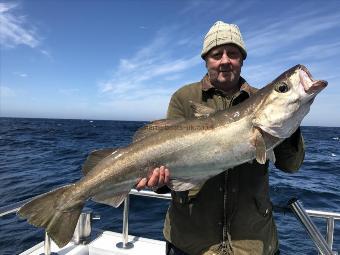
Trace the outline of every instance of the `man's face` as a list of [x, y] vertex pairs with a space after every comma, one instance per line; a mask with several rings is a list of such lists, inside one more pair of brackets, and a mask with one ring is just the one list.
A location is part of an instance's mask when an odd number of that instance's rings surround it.
[[205, 58], [206, 62], [206, 66], [208, 70], [208, 74], [211, 82], [213, 85], [226, 91], [233, 89], [238, 85], [238, 83], [243, 63], [243, 57], [238, 47], [231, 44], [224, 45], [218, 46], [210, 50], [207, 54]]

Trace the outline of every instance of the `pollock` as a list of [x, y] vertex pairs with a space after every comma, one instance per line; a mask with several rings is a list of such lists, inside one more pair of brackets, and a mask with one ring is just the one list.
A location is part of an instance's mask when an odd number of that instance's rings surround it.
[[104, 149], [91, 152], [83, 166], [84, 177], [77, 182], [57, 189], [42, 195], [26, 204], [18, 211], [19, 215], [35, 226], [44, 227], [49, 235], [60, 248], [67, 244], [72, 237], [79, 216], [86, 200], [90, 199], [94, 201], [118, 207], [140, 178], [146, 177], [151, 170], [162, 165], [170, 169], [170, 179], [169, 188], [176, 191], [184, 191], [203, 184], [207, 179], [233, 167], [249, 161], [256, 160], [263, 165], [268, 159], [275, 160], [273, 148], [292, 135], [297, 129], [308, 112], [315, 96], [328, 85], [326, 81], [314, 80], [307, 68], [300, 64], [288, 70], [247, 100], [224, 111], [216, 111], [195, 102], [191, 102], [196, 117], [192, 119], [166, 120], [159, 120], [146, 125], [138, 130], [134, 137], [134, 141], [128, 146], [116, 149]]

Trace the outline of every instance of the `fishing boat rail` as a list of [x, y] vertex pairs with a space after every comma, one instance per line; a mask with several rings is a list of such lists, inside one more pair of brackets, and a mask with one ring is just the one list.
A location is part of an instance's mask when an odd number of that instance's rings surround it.
[[[334, 234], [335, 220], [340, 220], [340, 213], [314, 210], [305, 210], [300, 201], [295, 198], [289, 201], [286, 209], [290, 209], [305, 228], [320, 254], [329, 255], [339, 254], [335, 251], [332, 251], [334, 238]], [[87, 208], [82, 211], [72, 242], [76, 245], [81, 245], [90, 234], [91, 230], [91, 220], [100, 218], [97, 216], [93, 216], [92, 211]], [[128, 250], [132, 251], [134, 247], [134, 242], [129, 242], [128, 227], [129, 203], [129, 195], [124, 201], [123, 222], [123, 230], [121, 236], [121, 242], [116, 243], [116, 248], [124, 250]], [[37, 197], [32, 197], [0, 208], [0, 217], [17, 212], [22, 205]], [[132, 195], [142, 196], [154, 198], [166, 199], [171, 200], [171, 194], [158, 194], [152, 191], [146, 190], [139, 191], [132, 189], [129, 194]], [[311, 217], [326, 219], [327, 224], [326, 239], [325, 239], [312, 221]], [[51, 252], [51, 238], [45, 233], [44, 249], [43, 250], [45, 255], [52, 255], [57, 253]], [[154, 240], [152, 241], [160, 242], [156, 245], [162, 245], [165, 250], [165, 242]], [[85, 253], [83, 249], [82, 252], [71, 254], [90, 254], [89, 252]], [[26, 252], [21, 254], [35, 254]], [[139, 237], [134, 237], [135, 242]], [[274, 208], [281, 208], [279, 211], [283, 208], [274, 206]], [[135, 254], [130, 252], [125, 254]], [[144, 241], [148, 241], [146, 238]], [[41, 244], [40, 246], [37, 248], [41, 248]]]

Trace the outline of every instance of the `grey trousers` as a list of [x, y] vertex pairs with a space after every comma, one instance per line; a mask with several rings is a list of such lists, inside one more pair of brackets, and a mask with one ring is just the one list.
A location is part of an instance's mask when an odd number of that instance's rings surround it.
[[[191, 255], [189, 254], [188, 254], [182, 251], [169, 242], [166, 242], [166, 255]], [[278, 251], [273, 255], [279, 255], [280, 253], [280, 251]]]

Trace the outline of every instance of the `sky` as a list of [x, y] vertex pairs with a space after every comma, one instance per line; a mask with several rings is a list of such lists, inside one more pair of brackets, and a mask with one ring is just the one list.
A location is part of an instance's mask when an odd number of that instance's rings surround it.
[[328, 81], [328, 87], [318, 95], [302, 124], [318, 126], [340, 126], [340, 1], [335, 0], [285, 1], [250, 1], [234, 0], [229, 1], [187, 0], [115, 0], [48, 0], [0, 1], [0, 117], [17, 117], [118, 120], [153, 120], [165, 117], [168, 103], [172, 94], [183, 85], [201, 80], [206, 72], [205, 64], [200, 57], [204, 36], [212, 25], [218, 20], [236, 24], [240, 27], [247, 49], [248, 55], [244, 63], [241, 75], [254, 87], [261, 88], [270, 82], [287, 69], [297, 64], [303, 64], [310, 70], [314, 78]]

